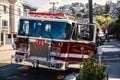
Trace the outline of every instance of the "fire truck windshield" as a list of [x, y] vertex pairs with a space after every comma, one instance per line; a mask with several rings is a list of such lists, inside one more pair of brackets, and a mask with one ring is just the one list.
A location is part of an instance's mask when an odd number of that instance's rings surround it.
[[18, 31], [18, 35], [24, 36], [35, 37], [49, 38], [58, 39], [66, 40], [70, 38], [71, 30], [71, 25], [66, 22], [54, 21], [49, 21], [35, 20], [29, 20], [21, 19], [20, 22], [19, 30]]

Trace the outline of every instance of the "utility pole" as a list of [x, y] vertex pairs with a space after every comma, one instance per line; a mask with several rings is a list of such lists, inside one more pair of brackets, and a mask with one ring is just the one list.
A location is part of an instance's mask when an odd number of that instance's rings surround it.
[[[93, 22], [93, 13], [92, 4], [92, 0], [89, 0], [89, 23], [92, 24]], [[90, 29], [90, 40], [93, 40], [93, 26], [91, 25], [89, 29]]]
[[93, 23], [93, 13], [92, 4], [92, 0], [89, 0], [89, 23]]
[[55, 4], [58, 4], [58, 2], [51, 2], [49, 3], [53, 5], [53, 13], [55, 13]]

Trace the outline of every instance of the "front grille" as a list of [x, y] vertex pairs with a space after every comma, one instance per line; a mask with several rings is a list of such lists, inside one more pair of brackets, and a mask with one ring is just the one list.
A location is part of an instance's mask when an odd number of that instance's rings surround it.
[[31, 56], [35, 56], [40, 57], [38, 56], [43, 57], [47, 57], [48, 53], [48, 44], [45, 43], [44, 45], [39, 45], [34, 42], [30, 42], [30, 52]]

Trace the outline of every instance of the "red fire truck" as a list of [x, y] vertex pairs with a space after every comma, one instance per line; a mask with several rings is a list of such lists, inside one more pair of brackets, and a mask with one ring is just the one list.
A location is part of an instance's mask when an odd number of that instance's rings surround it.
[[[44, 13], [35, 12], [29, 12], [30, 15], [36, 15], [33, 17], [21, 18], [20, 21], [17, 38], [16, 41], [16, 53], [14, 57], [16, 62], [20, 62], [25, 61], [31, 63], [33, 67], [42, 67], [57, 70], [66, 70], [71, 62], [74, 63], [78, 62], [79, 63], [83, 61], [83, 60], [87, 60], [89, 58], [89, 54], [91, 53], [95, 53], [96, 47], [96, 28], [95, 24], [85, 24], [79, 23], [76, 21], [65, 18], [58, 18], [61, 17], [65, 17], [65, 15], [63, 14]], [[41, 15], [44, 16], [45, 14], [45, 17], [41, 17]], [[46, 16], [49, 16], [47, 19]], [[35, 17], [36, 16], [38, 17]]]

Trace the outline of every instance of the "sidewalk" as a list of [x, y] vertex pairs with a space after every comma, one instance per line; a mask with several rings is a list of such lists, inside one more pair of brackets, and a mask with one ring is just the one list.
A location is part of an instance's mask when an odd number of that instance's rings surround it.
[[[0, 63], [4, 63], [4, 60], [8, 59], [6, 60], [11, 59], [11, 55], [14, 55], [15, 53], [15, 49], [14, 51], [11, 45], [6, 45], [4, 46], [0, 46]], [[9, 62], [10, 62], [10, 61], [9, 60]]]
[[[107, 60], [109, 61], [109, 60], [117, 60], [118, 59], [118, 61], [119, 61], [119, 58], [120, 58], [119, 56], [119, 53], [120, 53], [120, 42], [114, 39], [111, 39], [110, 42], [108, 42], [106, 41], [103, 47], [103, 51], [105, 52], [102, 54], [111, 55], [112, 54], [112, 57], [108, 58]], [[120, 62], [111, 62], [111, 63], [108, 63], [107, 67], [107, 66], [105, 72], [108, 73], [109, 76], [109, 80], [120, 80]], [[117, 57], [116, 58], [114, 57], [113, 56], [117, 55]], [[113, 58], [112, 57], [113, 57]]]
[[0, 46], [0, 52], [6, 51], [13, 50], [12, 46], [9, 44], [10, 45]]

